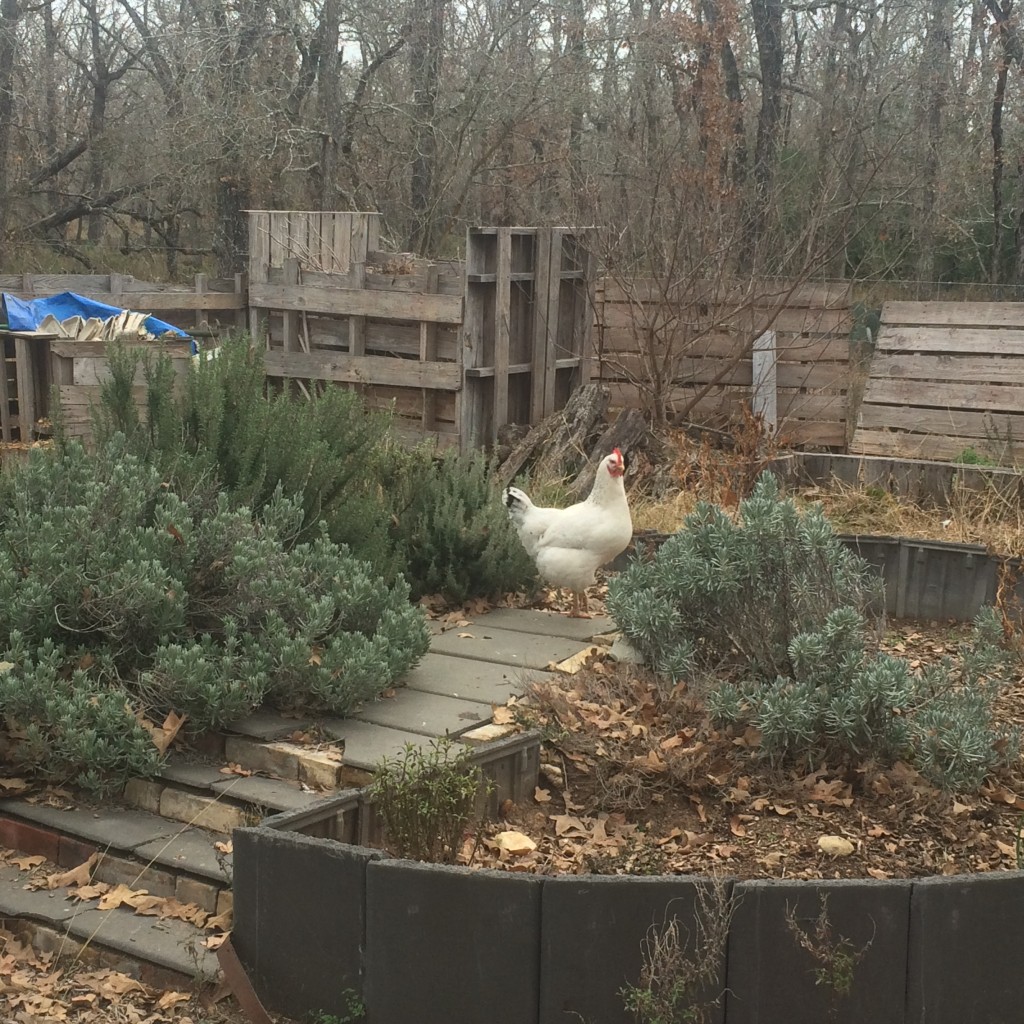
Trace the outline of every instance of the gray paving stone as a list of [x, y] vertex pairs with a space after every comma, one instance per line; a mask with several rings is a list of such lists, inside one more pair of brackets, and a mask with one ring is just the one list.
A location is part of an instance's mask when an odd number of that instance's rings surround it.
[[195, 789], [208, 790], [212, 788], [213, 784], [222, 781], [225, 777], [217, 767], [207, 764], [190, 762], [180, 757], [172, 756], [161, 769], [160, 778], [165, 781], [177, 783]]
[[217, 971], [216, 955], [199, 944], [205, 936], [186, 922], [137, 915], [128, 910], [99, 911], [86, 904], [77, 904], [67, 900], [66, 893], [24, 890], [24, 875], [12, 867], [0, 866], [0, 917], [21, 918], [44, 923], [78, 940], [121, 952], [132, 958], [163, 967], [191, 977], [213, 978]]
[[303, 731], [311, 724], [310, 720], [286, 717], [269, 711], [257, 711], [231, 724], [228, 728], [229, 732], [259, 740], [270, 741], [284, 738], [297, 731]]
[[142, 844], [166, 839], [180, 830], [181, 825], [146, 811], [114, 808], [95, 809], [79, 807], [63, 810], [13, 799], [0, 800], [0, 811], [12, 816], [88, 840], [100, 846], [123, 850], [133, 850]]
[[503, 666], [494, 663], [429, 652], [418, 666], [404, 676], [402, 682], [408, 690], [417, 690], [491, 704], [504, 704], [512, 695], [520, 694], [528, 681], [545, 677], [549, 674], [540, 670]]
[[322, 722], [321, 726], [328, 735], [344, 742], [344, 763], [353, 767], [373, 770], [382, 757], [400, 754], [408, 742], [423, 747], [429, 740], [423, 735], [377, 725], [372, 723], [353, 719], [329, 719]]
[[219, 885], [230, 884], [231, 878], [230, 872], [231, 856], [219, 854], [214, 846], [214, 842], [224, 842], [228, 837], [205, 832], [200, 829], [179, 826], [179, 831], [167, 839], [155, 840], [137, 847], [134, 851], [138, 857], [176, 871], [181, 871], [209, 879]]
[[596, 616], [591, 619], [575, 619], [556, 612], [533, 609], [496, 608], [477, 618], [463, 631], [472, 631], [474, 627], [480, 625], [542, 636], [566, 638], [585, 642], [595, 635], [612, 631], [616, 628], [613, 620], [606, 616]]
[[545, 637], [492, 627], [485, 621], [463, 629], [450, 631], [434, 638], [432, 645], [432, 652], [524, 668], [545, 669], [551, 661], [560, 661], [578, 652], [585, 645], [581, 641], [558, 637]]
[[304, 792], [296, 786], [282, 781], [254, 776], [249, 777], [219, 775], [219, 781], [211, 787], [216, 794], [225, 796], [234, 801], [242, 801], [278, 811], [289, 810], [305, 807], [321, 798], [322, 794]]
[[456, 735], [490, 721], [492, 714], [491, 705], [483, 702], [445, 696], [440, 694], [402, 688], [397, 690], [393, 697], [368, 705], [352, 717], [357, 720], [431, 736]]

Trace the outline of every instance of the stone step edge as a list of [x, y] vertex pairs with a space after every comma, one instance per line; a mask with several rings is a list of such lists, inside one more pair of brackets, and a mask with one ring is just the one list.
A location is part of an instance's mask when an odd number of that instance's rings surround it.
[[[122, 971], [155, 988], [172, 988], [192, 991], [216, 981], [219, 973], [216, 954], [201, 945], [206, 933], [185, 921], [168, 922], [155, 917], [143, 917], [126, 908], [77, 915], [66, 921], [55, 920], [50, 907], [49, 892], [40, 890], [35, 892], [23, 891], [12, 901], [10, 892], [0, 892], [0, 923], [10, 931], [24, 936], [38, 952], [51, 952], [62, 959], [82, 960]], [[93, 922], [97, 913], [103, 913], [103, 924], [97, 929]]]
[[31, 819], [8, 805], [0, 813], [0, 845], [27, 855], [39, 855], [65, 869], [75, 868], [96, 854], [98, 859], [92, 873], [93, 880], [113, 885], [124, 884], [134, 889], [145, 889], [154, 896], [173, 897], [184, 903], [192, 903], [211, 914], [220, 914], [233, 906], [230, 881], [205, 869], [203, 865], [188, 861], [182, 862], [178, 868], [166, 863], [159, 863], [129, 849], [114, 848], [76, 834], [73, 830], [63, 830]]

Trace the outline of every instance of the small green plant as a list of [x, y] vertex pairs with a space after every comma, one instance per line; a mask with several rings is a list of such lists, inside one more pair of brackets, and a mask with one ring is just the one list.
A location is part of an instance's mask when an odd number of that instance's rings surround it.
[[482, 771], [472, 761], [472, 750], [446, 738], [432, 741], [428, 748], [408, 744], [400, 756], [381, 759], [370, 789], [383, 823], [387, 848], [397, 856], [437, 863], [454, 863], [458, 857], [466, 829], [473, 820], [477, 797], [486, 786]]
[[366, 1018], [366, 1007], [358, 993], [351, 989], [347, 989], [341, 994], [345, 1005], [340, 1015], [322, 1011], [314, 1012], [310, 1017], [310, 1024], [361, 1024]]
[[702, 502], [685, 521], [685, 528], [667, 540], [651, 560], [636, 560], [609, 583], [608, 609], [633, 646], [644, 655], [654, 669], [677, 680], [697, 670], [713, 672], [725, 665], [740, 664], [751, 674], [768, 679], [792, 674], [790, 647], [797, 635], [821, 627], [832, 610], [848, 606], [862, 613], [881, 605], [882, 583], [864, 562], [840, 543], [818, 505], [801, 514], [793, 500], [780, 498], [776, 479], [767, 472], [760, 477], [750, 497], [741, 502], [735, 520], [717, 506]]
[[725, 881], [716, 876], [709, 884], [698, 884], [694, 930], [691, 934], [684, 934], [677, 917], [669, 915], [671, 903], [661, 925], [652, 925], [642, 944], [643, 963], [639, 983], [621, 989], [625, 1009], [634, 1015], [637, 1024], [705, 1024], [712, 1019], [712, 1012], [721, 1000], [722, 971], [728, 940], [729, 929], [735, 906]]
[[953, 461], [960, 464], [986, 466], [993, 466], [994, 463], [992, 459], [980, 453], [974, 448], [969, 446], [963, 449]]
[[828, 913], [828, 897], [826, 893], [822, 898], [819, 913], [810, 929], [805, 929], [798, 918], [796, 909], [788, 904], [785, 914], [786, 925], [797, 942], [814, 960], [817, 966], [813, 969], [816, 985], [827, 989], [829, 993], [829, 1020], [837, 1019], [841, 1000], [849, 997], [853, 987], [856, 968], [872, 944], [872, 938], [859, 948], [849, 939], [835, 932]]

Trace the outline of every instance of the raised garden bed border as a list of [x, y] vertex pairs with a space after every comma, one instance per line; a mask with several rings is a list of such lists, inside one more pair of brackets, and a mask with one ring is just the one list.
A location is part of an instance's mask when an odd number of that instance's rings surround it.
[[[352, 997], [366, 1003], [368, 1024], [476, 1024], [561, 1024], [569, 1019], [597, 1024], [631, 1024], [620, 990], [640, 977], [642, 941], [669, 916], [678, 918], [683, 936], [692, 943], [703, 877], [552, 877], [448, 867], [397, 860], [368, 847], [378, 829], [365, 791], [348, 791], [301, 811], [277, 815], [256, 827], [236, 830], [234, 846], [235, 944], [266, 1004], [287, 1014], [347, 1013]], [[1024, 871], [898, 880], [726, 881], [734, 903], [726, 956], [717, 968], [724, 998], [707, 1018], [717, 1024], [791, 1024], [795, 1021], [956, 1024], [969, 1020], [1009, 1024], [1020, 1019], [1024, 985], [1017, 934], [1024, 905]], [[885, 577], [887, 611], [898, 617], [969, 619], [994, 597], [1000, 563], [979, 546], [883, 537], [844, 537]], [[839, 996], [814, 973], [821, 965], [802, 950], [785, 918], [790, 907], [805, 931], [812, 931], [825, 898], [834, 935], [864, 956], [854, 966], [850, 993]], [[515, 800], [529, 796], [531, 768], [514, 773]]]

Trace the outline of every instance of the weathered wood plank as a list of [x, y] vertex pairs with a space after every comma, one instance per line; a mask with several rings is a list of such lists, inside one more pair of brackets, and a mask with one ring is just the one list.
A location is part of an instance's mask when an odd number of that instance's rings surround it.
[[763, 423], [773, 431], [778, 422], [778, 404], [777, 400], [778, 382], [778, 365], [776, 357], [776, 344], [774, 332], [769, 331], [754, 341], [751, 364], [752, 372], [752, 390], [751, 407], [754, 414], [762, 417]]
[[365, 384], [380, 384], [454, 391], [461, 386], [460, 372], [456, 364], [399, 359], [376, 356], [353, 356], [341, 353], [311, 352], [284, 352], [273, 348], [264, 354], [267, 375], [273, 376]]
[[[1024, 349], [1019, 357], [972, 355], [923, 355], [903, 353], [895, 355], [879, 353], [874, 356], [871, 366], [871, 378], [909, 379], [929, 381], [976, 382], [1024, 385]], [[1020, 398], [1024, 404], [1024, 391]]]
[[910, 353], [933, 353], [987, 356], [1013, 356], [1024, 357], [1024, 329], [1001, 328], [997, 329], [954, 327], [905, 327], [885, 325], [879, 334], [876, 346], [877, 353], [905, 354]]
[[711, 307], [701, 314], [688, 307], [679, 308], [647, 306], [639, 309], [606, 302], [601, 315], [601, 325], [607, 330], [636, 328], [641, 331], [658, 330], [663, 338], [684, 343], [691, 338], [717, 333], [742, 333], [755, 336], [770, 328], [785, 333], [818, 336], [842, 335], [845, 340], [852, 325], [852, 319], [846, 309], [829, 310], [788, 308], [777, 311], [760, 310], [744, 311]]
[[[531, 365], [530, 424], [534, 427], [551, 413], [554, 403], [554, 373], [548, 383], [548, 349], [550, 341], [550, 306], [552, 298], [552, 232], [539, 229], [536, 238], [533, 295], [534, 312], [533, 325], [533, 347]], [[557, 302], [557, 280], [554, 284], [555, 301]]]
[[[846, 337], [806, 337], [796, 334], [782, 332], [776, 329], [776, 342], [779, 361], [849, 361], [850, 346]], [[692, 339], [685, 347], [685, 354], [692, 356], [730, 357], [742, 349], [747, 339], [731, 334], [715, 332]], [[639, 351], [638, 338], [630, 328], [598, 328], [605, 353]], [[684, 352], [683, 341], [679, 340], [680, 354]]]
[[1004, 303], [949, 301], [910, 302], [891, 300], [883, 304], [881, 318], [883, 325], [925, 326], [1002, 327], [1024, 328], [1024, 303]]
[[734, 285], [717, 281], [696, 282], [689, 280], [671, 286], [649, 279], [622, 282], [606, 276], [601, 283], [608, 302], [659, 302], [663, 301], [708, 302], [734, 306], [740, 303], [753, 306], [766, 306], [785, 302], [786, 306], [831, 307], [850, 306], [853, 287], [848, 282], [804, 283], [791, 290], [791, 283], [780, 281], [743, 282]]
[[[104, 357], [80, 357], [73, 360], [60, 359], [62, 363], [70, 363], [72, 367], [71, 380], [59, 382], [77, 385], [97, 385], [107, 382], [110, 378], [109, 360]], [[171, 367], [176, 377], [183, 378], [188, 374], [191, 364], [190, 360], [172, 360]], [[137, 366], [133, 382], [137, 386], [144, 386], [146, 382], [145, 369], [141, 363]], [[62, 375], [66, 372], [62, 369]]]
[[860, 454], [946, 461], [951, 461], [961, 457], [966, 448], [980, 449], [983, 454], [998, 461], [1004, 454], [1000, 451], [993, 451], [989, 446], [980, 446], [975, 438], [890, 432], [881, 430], [857, 430], [851, 445], [851, 453]]
[[[754, 381], [750, 358], [739, 361], [724, 359], [692, 359], [682, 358], [673, 363], [673, 373], [678, 382], [701, 384], [711, 383], [750, 387]], [[778, 387], [789, 388], [827, 388], [839, 391], [847, 389], [849, 381], [849, 369], [846, 363], [789, 363], [778, 361], [776, 370]], [[646, 379], [645, 364], [638, 356], [628, 354], [606, 355], [602, 363], [602, 381], [628, 377]]]
[[494, 332], [494, 382], [492, 402], [491, 439], [496, 441], [498, 429], [508, 423], [509, 391], [509, 369], [511, 336], [511, 295], [512, 237], [510, 228], [500, 227], [497, 233], [497, 277], [495, 285]]
[[32, 441], [36, 414], [34, 369], [32, 355], [33, 342], [21, 337], [14, 337], [17, 384], [18, 414], [22, 442]]
[[[299, 326], [299, 314], [295, 311], [287, 310], [283, 312], [282, 325], [282, 340], [284, 350], [290, 352], [300, 349], [298, 334]], [[283, 269], [284, 273], [284, 285], [294, 287], [299, 286], [299, 260], [293, 257], [285, 258]]]
[[923, 434], [948, 435], [962, 437], [1001, 439], [1017, 439], [1024, 456], [1024, 406], [1020, 407], [1020, 414], [1000, 412], [978, 412], [959, 409], [935, 409], [878, 405], [866, 402], [861, 405], [857, 429], [890, 429]]
[[250, 304], [258, 308], [294, 310], [352, 316], [356, 315], [403, 320], [429, 320], [441, 323], [459, 323], [462, 319], [462, 298], [457, 296], [400, 292], [395, 293], [360, 290], [345, 291], [306, 286], [299, 289], [267, 284], [250, 284]]
[[865, 392], [864, 402], [918, 407], [923, 406], [944, 409], [949, 408], [1017, 412], [1021, 410], [1024, 395], [1019, 387], [984, 383], [935, 382], [871, 379]]
[[[420, 321], [420, 342], [419, 357], [421, 362], [426, 363], [436, 361], [437, 357], [438, 324], [427, 321]], [[421, 421], [422, 429], [426, 432], [436, 431], [437, 423], [436, 408], [437, 404], [436, 399], [438, 392], [433, 389], [424, 389], [422, 393], [422, 401], [423, 407]], [[426, 271], [428, 290], [433, 290], [428, 286], [437, 284], [437, 267], [428, 267]]]
[[[92, 341], [55, 340], [49, 343], [51, 354], [68, 359], [84, 357], [94, 358], [106, 356], [107, 346], [104, 342]], [[174, 360], [191, 358], [190, 342], [182, 340], [163, 342], [156, 344], [144, 344], [137, 346], [140, 350], [149, 350], [166, 353]]]
[[13, 381], [9, 383], [8, 377], [9, 369], [9, 364], [6, 354], [7, 343], [5, 338], [0, 337], [0, 438], [5, 442], [10, 442], [12, 438], [13, 417], [11, 416], [10, 403], [11, 394], [13, 390]]

